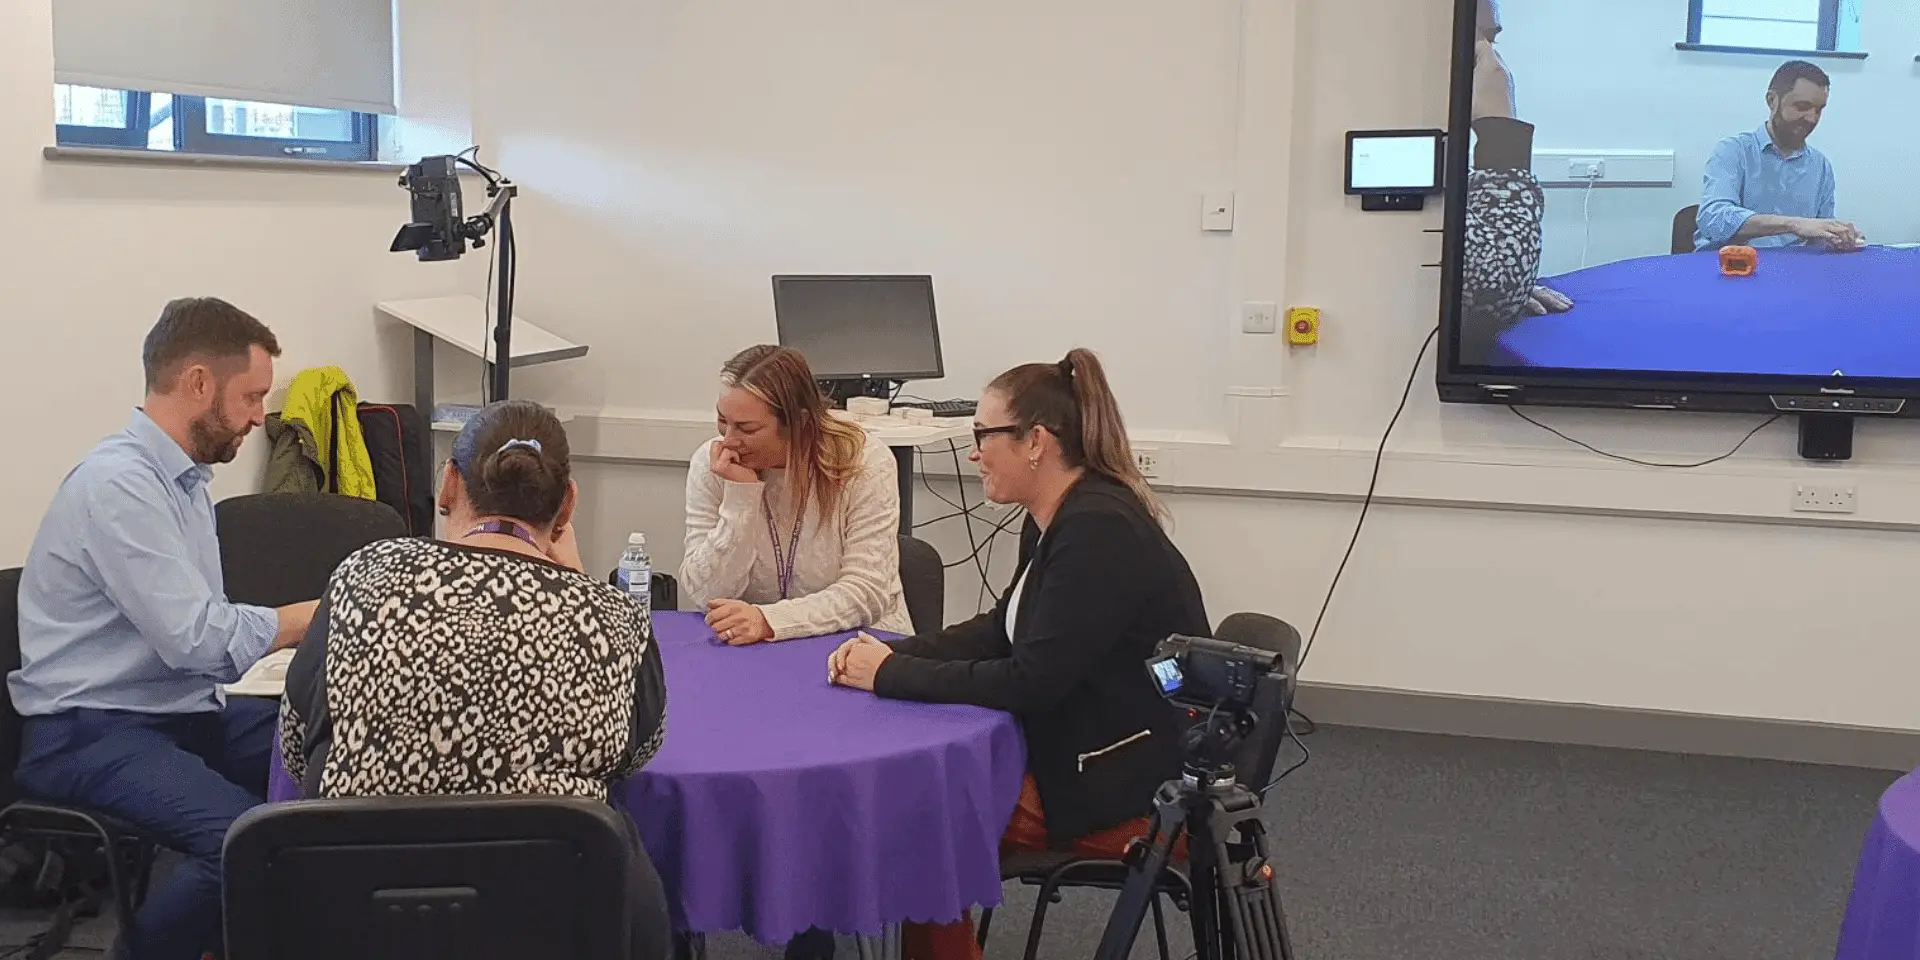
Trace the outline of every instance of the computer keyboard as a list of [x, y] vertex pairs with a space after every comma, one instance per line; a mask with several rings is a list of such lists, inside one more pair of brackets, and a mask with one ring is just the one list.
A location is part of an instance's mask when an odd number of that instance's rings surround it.
[[977, 405], [975, 401], [964, 400], [920, 401], [905, 400], [892, 403], [893, 407], [909, 407], [929, 410], [935, 418], [972, 417], [976, 414]]

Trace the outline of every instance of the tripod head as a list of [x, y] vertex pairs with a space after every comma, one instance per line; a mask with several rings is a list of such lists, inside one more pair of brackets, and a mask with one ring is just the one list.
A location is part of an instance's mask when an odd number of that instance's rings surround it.
[[1242, 710], [1225, 711], [1214, 709], [1203, 712], [1196, 708], [1189, 708], [1189, 717], [1193, 721], [1182, 737], [1183, 781], [1196, 788], [1208, 789], [1216, 785], [1230, 785], [1236, 781], [1236, 759], [1244, 742], [1256, 728], [1257, 720], [1251, 712]]

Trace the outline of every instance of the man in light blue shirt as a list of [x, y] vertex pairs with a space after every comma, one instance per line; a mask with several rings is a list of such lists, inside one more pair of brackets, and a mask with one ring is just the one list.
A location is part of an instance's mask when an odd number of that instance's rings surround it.
[[1765, 99], [1771, 116], [1760, 129], [1721, 140], [1706, 166], [1695, 240], [1698, 251], [1739, 244], [1763, 248], [1815, 244], [1848, 251], [1863, 246], [1866, 238], [1854, 224], [1836, 219], [1836, 180], [1831, 161], [1807, 143], [1828, 105], [1831, 82], [1825, 71], [1806, 61], [1789, 61], [1776, 71]]
[[147, 396], [125, 430], [104, 440], [64, 479], [38, 530], [19, 583], [20, 668], [7, 676], [10, 697], [26, 721], [17, 780], [24, 795], [99, 810], [131, 823], [146, 838], [187, 856], [123, 926], [118, 951], [133, 960], [195, 960], [220, 947], [220, 850], [227, 828], [241, 813], [263, 801], [277, 703], [253, 698], [226, 700], [218, 685], [233, 681], [269, 651], [290, 646], [305, 632], [314, 604], [273, 609], [234, 604], [226, 598], [209, 484], [212, 463], [231, 462], [246, 434], [261, 424], [279, 345], [265, 325], [223, 301], [206, 298], [169, 302], [144, 343]]

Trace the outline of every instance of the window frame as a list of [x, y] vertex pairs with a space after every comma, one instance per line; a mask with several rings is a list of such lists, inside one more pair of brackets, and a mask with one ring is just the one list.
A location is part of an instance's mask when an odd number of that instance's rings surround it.
[[55, 139], [57, 145], [64, 145], [147, 150], [150, 123], [151, 95], [143, 91], [118, 91], [126, 95], [126, 114], [121, 127], [102, 127], [56, 123]]
[[1689, 0], [1686, 40], [1678, 46], [1682, 49], [1716, 51], [1819, 55], [1850, 58], [1864, 58], [1864, 53], [1838, 49], [1839, 20], [1843, 0], [1819, 0], [1816, 43], [1814, 47], [1805, 50], [1720, 44], [1702, 41], [1705, 18], [1704, 0]]
[[125, 90], [128, 106], [123, 127], [94, 127], [56, 123], [55, 142], [57, 146], [121, 149], [164, 154], [312, 160], [318, 162], [369, 162], [379, 160], [379, 114], [351, 112], [352, 140], [316, 140], [212, 134], [206, 130], [206, 97], [171, 94], [172, 150], [151, 149], [148, 141], [154, 124], [152, 114], [153, 92]]
[[174, 95], [174, 106], [176, 150], [183, 153], [208, 155], [279, 158], [342, 162], [363, 162], [376, 160], [378, 148], [378, 115], [357, 112], [350, 113], [353, 136], [351, 140], [337, 140], [260, 137], [209, 133], [206, 124], [206, 97]]

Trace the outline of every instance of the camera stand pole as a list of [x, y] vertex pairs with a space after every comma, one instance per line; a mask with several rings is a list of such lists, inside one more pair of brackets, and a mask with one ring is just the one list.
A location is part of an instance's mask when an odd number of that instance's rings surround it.
[[1182, 834], [1188, 835], [1193, 896], [1191, 916], [1198, 960], [1293, 960], [1282, 904], [1273, 878], [1258, 796], [1230, 779], [1203, 786], [1192, 775], [1163, 784], [1157, 794], [1151, 832], [1128, 849], [1129, 874], [1095, 956], [1096, 960], [1127, 960], [1157, 890], [1159, 878]]
[[510, 180], [500, 178], [489, 183], [490, 204], [484, 212], [468, 219], [463, 230], [476, 248], [484, 246], [486, 235], [497, 227], [498, 261], [494, 278], [496, 315], [492, 332], [493, 350], [487, 362], [487, 403], [508, 399], [511, 359], [511, 333], [517, 253], [515, 248], [510, 204], [517, 195], [517, 186]]

